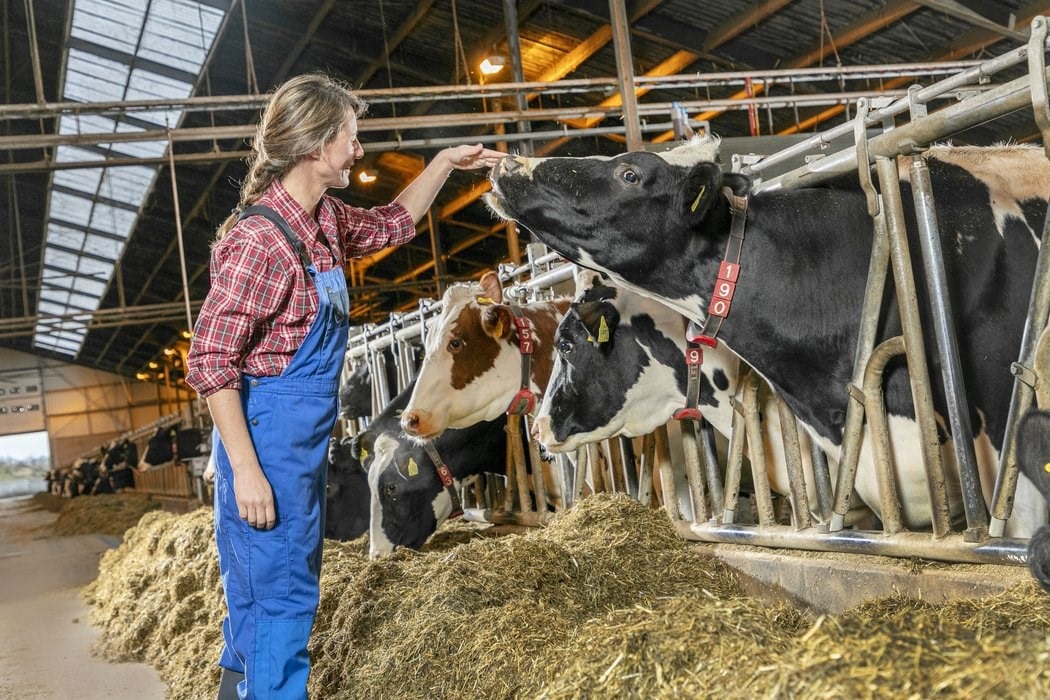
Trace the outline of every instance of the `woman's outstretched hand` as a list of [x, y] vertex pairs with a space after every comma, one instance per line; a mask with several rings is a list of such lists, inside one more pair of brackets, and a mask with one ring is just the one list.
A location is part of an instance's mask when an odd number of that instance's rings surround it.
[[480, 143], [471, 145], [461, 145], [445, 149], [444, 153], [451, 169], [467, 170], [490, 167], [508, 155], [501, 151], [485, 148]]

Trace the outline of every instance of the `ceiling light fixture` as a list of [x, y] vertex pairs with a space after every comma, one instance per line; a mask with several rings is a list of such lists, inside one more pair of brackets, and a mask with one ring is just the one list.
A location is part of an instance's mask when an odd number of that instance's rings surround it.
[[479, 67], [482, 73], [486, 75], [493, 75], [500, 72], [503, 68], [506, 62], [505, 57], [498, 55], [494, 55], [485, 58], [481, 63]]

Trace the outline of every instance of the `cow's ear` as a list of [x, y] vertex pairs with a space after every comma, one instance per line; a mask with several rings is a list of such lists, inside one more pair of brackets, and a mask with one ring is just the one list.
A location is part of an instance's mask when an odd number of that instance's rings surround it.
[[722, 180], [721, 168], [716, 163], [708, 162], [701, 162], [692, 167], [685, 181], [685, 190], [683, 194], [683, 205], [686, 209], [685, 214], [691, 221], [702, 221], [719, 195], [719, 186]]
[[351, 442], [350, 449], [350, 454], [359, 464], [363, 470], [367, 471], [366, 462], [374, 451], [374, 437], [369, 431], [365, 431], [354, 437]]
[[614, 306], [605, 302], [590, 302], [577, 305], [577, 312], [581, 321], [588, 332], [588, 341], [600, 348], [610, 347], [613, 334], [619, 323], [620, 315]]
[[484, 273], [479, 281], [482, 288], [482, 297], [490, 299], [497, 304], [502, 303], [502, 289], [500, 280], [498, 274], [492, 270]]
[[485, 333], [497, 340], [502, 340], [509, 337], [514, 327], [512, 314], [510, 310], [506, 305], [499, 304], [482, 307], [481, 318], [482, 327]]

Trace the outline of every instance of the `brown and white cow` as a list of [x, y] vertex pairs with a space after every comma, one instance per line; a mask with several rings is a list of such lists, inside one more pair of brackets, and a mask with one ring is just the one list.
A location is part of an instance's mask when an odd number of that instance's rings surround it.
[[[610, 159], [506, 157], [492, 169], [488, 202], [497, 214], [520, 223], [541, 241], [577, 264], [607, 272], [614, 280], [664, 302], [701, 325], [706, 320], [734, 220], [726, 188], [735, 198], [750, 194], [732, 304], [717, 337], [769, 381], [833, 459], [840, 455], [873, 233], [863, 190], [847, 183], [793, 190], [752, 191], [751, 180], [702, 158], [674, 162], [647, 152], [629, 152]], [[937, 147], [924, 153], [936, 196], [937, 213], [982, 485], [988, 498], [1004, 437], [1013, 379], [1010, 366], [1017, 358], [1050, 189], [1050, 165], [1040, 147], [957, 148]], [[927, 486], [906, 365], [893, 362], [884, 375], [894, 473], [900, 493], [924, 494]], [[1027, 536], [1046, 518], [1045, 505], [1028, 479], [1020, 479], [1006, 535]], [[945, 470], [954, 514], [960, 513], [959, 476], [950, 439], [941, 433]], [[902, 520], [908, 528], [930, 527], [932, 515], [928, 499], [916, 498], [903, 503]], [[880, 342], [902, 333], [894, 299], [890, 294], [876, 338]], [[948, 415], [936, 352], [931, 352], [934, 404], [940, 415]], [[878, 503], [877, 483], [859, 477], [855, 487], [867, 503]], [[866, 438], [857, 474], [875, 474]], [[902, 177], [905, 216], [912, 217], [910, 184]], [[925, 308], [925, 285], [919, 284], [920, 308]]]
[[[502, 288], [497, 274], [489, 271], [476, 283], [457, 284], [448, 288], [443, 297], [443, 311], [427, 332], [425, 356], [417, 374], [415, 389], [401, 417], [401, 425], [407, 434], [424, 439], [435, 438], [448, 428], [463, 428], [504, 415], [524, 390], [540, 397], [547, 386], [554, 359], [553, 336], [569, 305], [569, 298], [530, 303], [515, 307], [525, 321], [526, 334], [515, 323], [515, 308], [502, 302]], [[521, 342], [532, 342], [527, 383], [522, 381], [523, 354]]]

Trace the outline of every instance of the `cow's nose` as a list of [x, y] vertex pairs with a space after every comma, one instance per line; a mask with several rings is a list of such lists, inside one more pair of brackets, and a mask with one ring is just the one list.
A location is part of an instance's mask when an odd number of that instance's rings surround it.
[[420, 417], [417, 411], [410, 411], [402, 414], [401, 419], [401, 427], [407, 432], [411, 434], [416, 434], [419, 428]]

